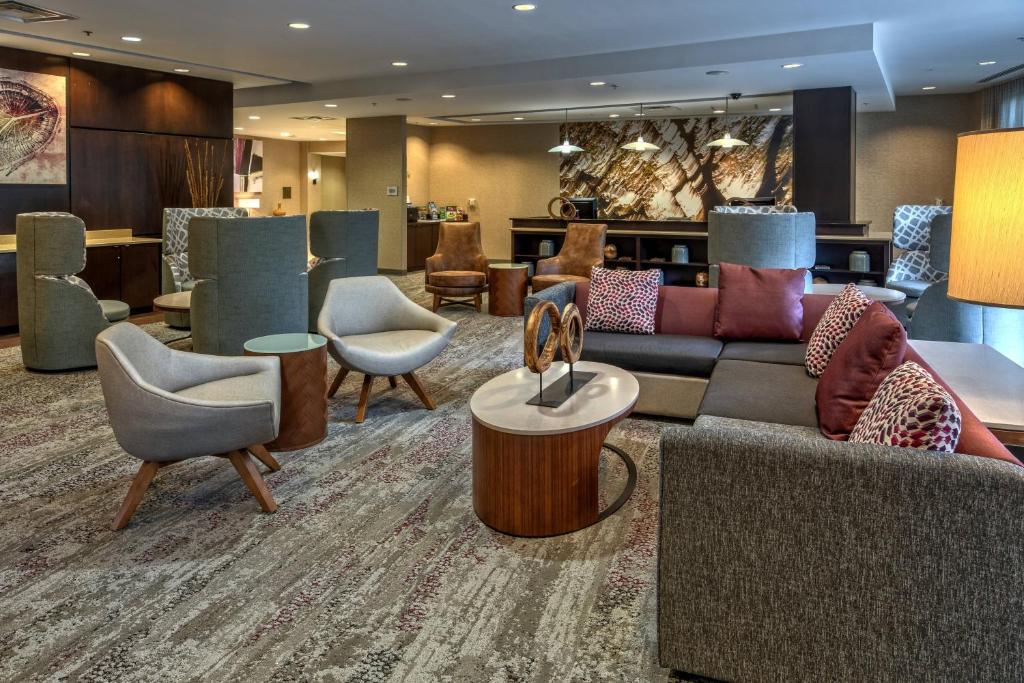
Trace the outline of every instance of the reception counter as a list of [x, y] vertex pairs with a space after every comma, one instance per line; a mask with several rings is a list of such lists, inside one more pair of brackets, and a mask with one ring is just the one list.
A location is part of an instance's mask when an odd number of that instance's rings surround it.
[[[569, 221], [544, 217], [511, 217], [511, 251], [513, 262], [532, 263], [540, 258], [540, 243], [545, 240], [553, 241], [555, 254], [561, 246], [568, 222], [608, 224], [607, 244], [615, 247], [616, 256], [606, 258], [606, 267], [637, 269], [661, 268], [667, 285], [695, 285], [698, 273], [708, 270], [707, 235], [707, 222], [681, 219], [653, 220], [600, 219]], [[816, 267], [812, 271], [813, 276], [831, 283], [842, 283], [868, 280], [882, 286], [892, 257], [891, 234], [868, 235], [868, 222], [838, 223], [818, 223]], [[854, 250], [867, 251], [870, 261], [869, 271], [849, 270], [849, 255]], [[675, 263], [671, 261], [672, 246], [686, 245], [690, 257], [688, 263]]]

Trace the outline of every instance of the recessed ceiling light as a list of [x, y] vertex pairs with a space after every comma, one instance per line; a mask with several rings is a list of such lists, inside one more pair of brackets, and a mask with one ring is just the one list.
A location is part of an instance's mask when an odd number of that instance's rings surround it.
[[141, 42], [142, 39], [140, 37], [132, 36], [122, 36], [121, 39], [122, 41], [131, 42]]
[[288, 132], [282, 132], [279, 134], [283, 137], [292, 137], [292, 133]]
[[74, 56], [81, 57], [90, 57], [91, 55], [90, 53], [86, 52], [75, 51], [75, 52], [70, 53]]
[[479, 122], [482, 120], [479, 118], [472, 118], [471, 121], [475, 122]]
[[802, 67], [804, 65], [801, 63], [789, 63], [781, 65], [781, 68], [786, 69], [793, 69]]
[[782, 110], [782, 109], [778, 107], [774, 107], [769, 109], [770, 112], [778, 112]]
[[928, 91], [935, 90], [937, 86], [930, 85], [932, 86], [923, 86], [921, 89], [924, 91]]
[[718, 76], [729, 75], [729, 72], [725, 70], [710, 70], [706, 72], [706, 75], [711, 76]]
[[980, 66], [986, 66], [993, 65], [997, 63], [995, 60], [986, 60], [982, 61], [979, 61], [978, 64]]
[[247, 118], [249, 118], [249, 120], [260, 120], [261, 118], [260, 116], [256, 115], [251, 115]]
[[617, 118], [621, 115], [617, 114], [614, 113], [609, 115], [609, 118]]
[[589, 85], [594, 87], [598, 87], [606, 85], [606, 82], [602, 81], [593, 81], [589, 83]]
[[518, 116], [517, 117], [513, 117], [513, 120], [517, 121], [521, 121], [524, 120], [524, 117]]
[[310, 26], [308, 23], [300, 22], [293, 22], [288, 24], [289, 28], [300, 30], [310, 29]]
[[725, 110], [721, 109], [713, 109], [713, 113], [716, 114], [724, 114], [725, 112]]
[[536, 5], [527, 3], [522, 3], [513, 5], [513, 9], [517, 11], [524, 12], [532, 11], [536, 9]]
[[176, 68], [175, 67], [174, 72], [181, 73], [190, 73], [191, 70], [187, 68]]
[[408, 63], [404, 61], [394, 61], [390, 64], [395, 67], [404, 67], [408, 66]]
[[324, 105], [324, 106], [328, 108], [337, 108], [338, 106], [337, 104], [333, 103], [328, 103]]
[[234, 130], [239, 131], [241, 131], [245, 129], [242, 127], [235, 127]]
[[445, 99], [453, 99], [457, 96], [454, 94], [446, 93], [448, 94], [443, 94], [441, 97]]

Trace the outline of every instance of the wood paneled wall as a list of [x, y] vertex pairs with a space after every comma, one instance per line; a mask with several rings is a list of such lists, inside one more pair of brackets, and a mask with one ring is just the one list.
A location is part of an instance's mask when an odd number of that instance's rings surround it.
[[213, 144], [224, 182], [218, 205], [231, 206], [231, 152], [233, 91], [230, 83], [0, 47], [0, 68], [60, 75], [67, 78], [68, 183], [64, 185], [30, 185], [0, 184], [0, 234], [14, 232], [16, 214], [31, 211], [69, 211], [81, 217], [89, 229], [132, 227], [134, 234], [160, 234], [163, 207], [190, 205], [184, 174], [185, 142]]
[[819, 221], [855, 221], [856, 175], [856, 94], [852, 87], [844, 87], [798, 90], [793, 92], [794, 132], [794, 204], [802, 211], [813, 211]]

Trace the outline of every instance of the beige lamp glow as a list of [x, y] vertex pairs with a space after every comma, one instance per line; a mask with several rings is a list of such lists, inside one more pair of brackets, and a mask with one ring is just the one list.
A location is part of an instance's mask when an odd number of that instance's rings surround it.
[[953, 212], [948, 297], [959, 301], [1003, 307], [1024, 308], [1024, 128], [963, 133], [958, 138]]

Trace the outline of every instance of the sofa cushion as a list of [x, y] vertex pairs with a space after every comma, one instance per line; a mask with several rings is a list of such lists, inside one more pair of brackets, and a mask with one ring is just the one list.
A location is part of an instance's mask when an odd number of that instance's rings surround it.
[[871, 302], [855, 284], [849, 282], [828, 307], [809, 339], [805, 363], [809, 375], [819, 378], [837, 349], [864, 311], [870, 306]]
[[803, 329], [803, 310], [802, 301], [805, 288], [806, 269], [753, 268], [731, 263], [720, 263], [718, 299], [715, 321], [715, 336], [729, 339], [800, 340]]
[[777, 363], [789, 365], [803, 365], [808, 345], [801, 343], [733, 341], [726, 343], [719, 357], [720, 360], [742, 360], [769, 363]]
[[906, 348], [906, 331], [885, 305], [876, 301], [868, 307], [836, 350], [818, 383], [816, 394], [818, 421], [823, 434], [835, 440], [846, 440], [881, 383], [903, 360]]
[[871, 443], [947, 453], [955, 452], [961, 429], [961, 417], [957, 404], [947, 391], [922, 367], [911, 361], [906, 361], [885, 378], [859, 419], [850, 435], [849, 441], [856, 443]]
[[803, 366], [735, 360], [721, 360], [716, 364], [698, 414], [752, 421], [811, 427], [818, 426], [814, 405], [814, 399], [817, 380], [808, 377]]
[[429, 284], [441, 287], [483, 287], [486, 283], [486, 277], [484, 273], [473, 271], [437, 271], [429, 274], [428, 279]]
[[584, 337], [581, 360], [605, 363], [634, 372], [647, 372], [689, 376], [710, 377], [723, 344], [714, 338], [683, 335], [636, 335], [607, 332], [587, 332]]
[[589, 307], [585, 330], [651, 335], [655, 334], [655, 317], [661, 274], [659, 270], [632, 271], [626, 270], [620, 271], [597, 267], [592, 270], [589, 292]]

